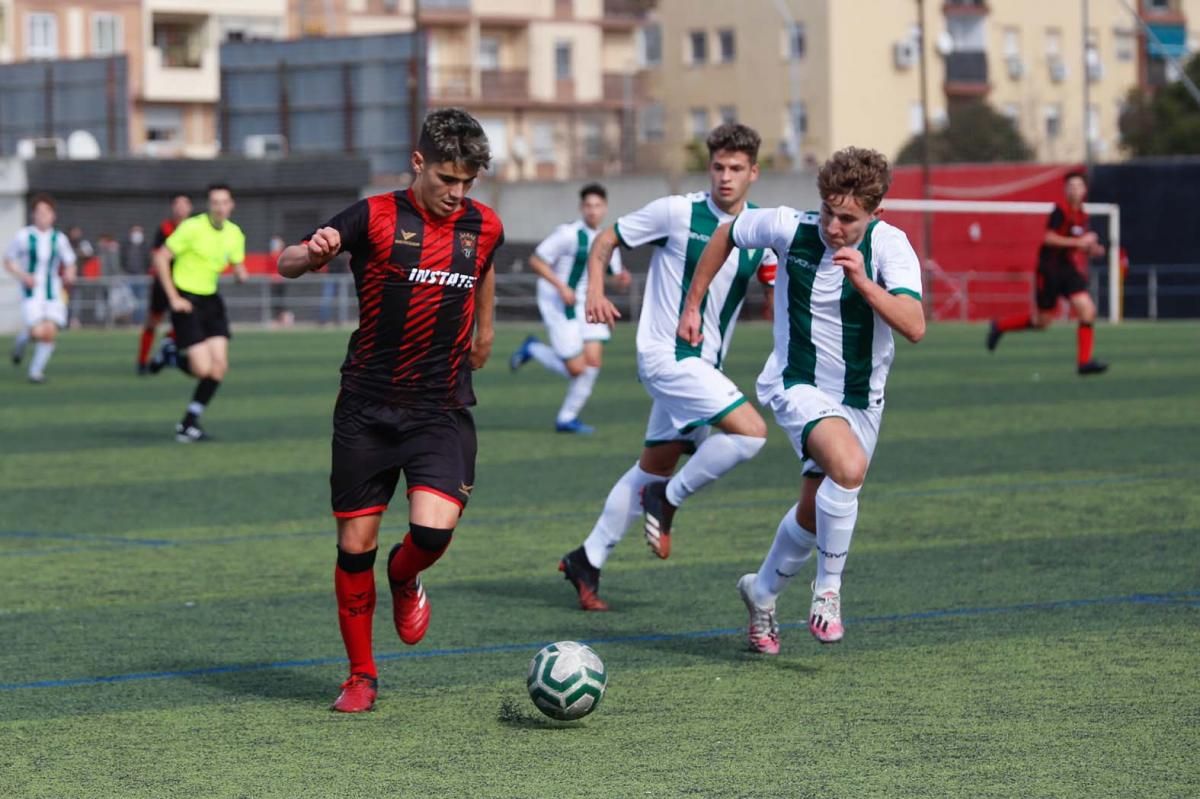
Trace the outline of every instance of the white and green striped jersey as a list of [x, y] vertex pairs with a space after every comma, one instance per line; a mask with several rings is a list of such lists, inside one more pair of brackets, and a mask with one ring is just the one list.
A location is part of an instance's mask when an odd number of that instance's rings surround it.
[[[825, 245], [817, 213], [782, 207], [774, 209], [750, 210], [738, 216], [732, 227], [732, 241], [739, 247], [770, 247], [780, 256], [781, 266], [776, 276], [774, 349], [757, 381], [760, 401], [797, 384], [813, 385], [849, 407], [864, 408], [882, 401], [885, 383], [895, 353], [892, 331], [832, 261], [836, 248]], [[869, 224], [858, 249], [864, 254], [866, 274], [892, 294], [903, 294], [921, 299], [920, 263], [904, 232], [878, 219]]]
[[23, 294], [26, 299], [49, 301], [65, 301], [59, 268], [75, 264], [76, 258], [67, 236], [56, 229], [41, 231], [34, 226], [29, 225], [18, 230], [5, 252], [5, 258], [15, 263], [17, 267], [33, 275], [36, 281], [33, 288], [23, 287]]
[[[671, 354], [678, 360], [688, 357], [699, 357], [719, 368], [724, 360], [750, 279], [763, 267], [772, 267], [776, 261], [774, 254], [761, 248], [734, 249], [708, 289], [701, 306], [703, 343], [694, 346], [676, 337], [680, 312], [700, 256], [716, 228], [734, 218], [719, 209], [706, 191], [689, 194], [664, 197], [619, 218], [614, 228], [622, 246], [633, 248], [646, 244], [654, 244], [637, 337], [637, 349], [640, 354]], [[765, 281], [766, 269], [759, 278]]]
[[[576, 292], [577, 305], [584, 304], [588, 281], [587, 272], [587, 259], [592, 244], [599, 231], [590, 228], [580, 219], [573, 222], [560, 225], [535, 248], [535, 255], [550, 266], [559, 278]], [[554, 286], [544, 279], [538, 279], [538, 295], [562, 303], [561, 298]], [[609, 273], [617, 274], [624, 270], [619, 251], [614, 250], [609, 266]], [[563, 309], [568, 318], [575, 318], [576, 307]]]

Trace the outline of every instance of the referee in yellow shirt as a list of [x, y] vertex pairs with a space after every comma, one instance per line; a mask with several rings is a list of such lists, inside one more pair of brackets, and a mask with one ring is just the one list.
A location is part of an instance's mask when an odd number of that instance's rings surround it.
[[183, 418], [176, 426], [176, 440], [182, 444], [207, 440], [208, 436], [199, 425], [199, 418], [215, 394], [228, 369], [229, 325], [224, 303], [217, 290], [219, 275], [232, 265], [239, 282], [246, 281], [244, 233], [230, 218], [234, 205], [231, 189], [225, 184], [213, 184], [207, 189], [208, 212], [185, 219], [154, 255], [154, 265], [160, 282], [169, 299], [180, 367], [199, 381]]

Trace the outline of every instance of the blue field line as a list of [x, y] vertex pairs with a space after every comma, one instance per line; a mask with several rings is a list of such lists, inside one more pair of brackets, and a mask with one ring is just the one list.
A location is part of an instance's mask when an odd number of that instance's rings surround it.
[[[963, 617], [1063, 610], [1106, 605], [1154, 605], [1173, 604], [1200, 608], [1200, 589], [1160, 594], [1139, 593], [1121, 596], [1045, 601], [1003, 606], [946, 609], [853, 618], [845, 620], [851, 625], [915, 622]], [[152, 680], [198, 677], [320, 666], [344, 665], [345, 657], [327, 657], [252, 664], [236, 664], [169, 671], [139, 672], [105, 676], [0, 684], [0, 692], [92, 686]], [[507, 643], [480, 646], [394, 652], [375, 655], [378, 661], [405, 660], [504, 653], [516, 651], [535, 652], [550, 641]], [[582, 640], [592, 646], [651, 643], [678, 640], [717, 638], [744, 634], [745, 627], [736, 627], [683, 632], [640, 634]], [[803, 628], [807, 624], [800, 622], [779, 625], [785, 629]]]
[[[0, 538], [43, 538], [87, 542], [90, 546], [47, 548], [0, 553], [0, 557], [15, 556], [48, 555], [102, 549], [109, 545], [118, 546], [168, 547], [179, 546], [207, 546], [332, 535], [334, 527], [332, 520], [328, 528], [291, 532], [256, 533], [181, 540], [159, 539], [140, 539], [116, 536], [94, 536], [83, 534], [0, 530]], [[1147, 482], [1175, 479], [1177, 474], [1136, 477], [1119, 476], [1109, 477], [1042, 481], [1034, 483], [964, 486], [935, 489], [880, 491], [869, 494], [873, 498], [913, 498], [944, 495], [1040, 491], [1071, 487]], [[458, 524], [467, 527], [515, 522], [533, 522], [594, 517], [598, 511], [591, 507], [585, 510], [503, 516], [466, 516]], [[764, 499], [731, 502], [697, 502], [695, 510], [717, 510], [762, 507]]]

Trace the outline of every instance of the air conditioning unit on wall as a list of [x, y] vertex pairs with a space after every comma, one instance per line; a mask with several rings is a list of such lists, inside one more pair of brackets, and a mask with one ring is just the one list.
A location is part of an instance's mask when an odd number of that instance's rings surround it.
[[1022, 78], [1024, 74], [1024, 64], [1019, 56], [1007, 56], [1006, 61], [1007, 72], [1011, 80], [1018, 80]]
[[1049, 72], [1051, 80], [1056, 83], [1061, 83], [1067, 78], [1067, 68], [1065, 62], [1059, 57], [1054, 57], [1049, 62]]
[[904, 70], [911, 68], [917, 61], [919, 56], [916, 43], [911, 40], [902, 40], [894, 43], [893, 50], [894, 63], [897, 69]]
[[257, 134], [244, 137], [243, 152], [247, 158], [277, 158], [286, 156], [288, 152], [288, 145], [287, 138], [280, 134]]

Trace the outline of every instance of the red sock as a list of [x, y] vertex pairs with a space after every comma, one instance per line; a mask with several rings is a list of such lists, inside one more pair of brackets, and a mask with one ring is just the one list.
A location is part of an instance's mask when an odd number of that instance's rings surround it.
[[432, 565], [444, 554], [450, 543], [450, 531], [432, 531], [436, 533], [444, 533], [444, 541], [439, 541], [434, 545], [440, 547], [435, 549], [426, 549], [414, 542], [411, 530], [405, 537], [400, 548], [389, 564], [389, 578], [394, 582], [403, 582], [411, 579]]
[[1093, 348], [1094, 329], [1092, 325], [1081, 323], [1077, 329], [1077, 364], [1082, 365], [1092, 360]]
[[138, 365], [147, 365], [150, 351], [153, 345], [155, 334], [155, 330], [142, 328], [139, 348], [138, 361]]
[[1032, 316], [1027, 312], [1024, 313], [1014, 314], [996, 319], [995, 322], [997, 329], [1001, 332], [1008, 332], [1026, 329], [1032, 326]]
[[[334, 575], [339, 625], [344, 644], [350, 663], [350, 673], [355, 674], [365, 674], [375, 677], [377, 672], [372, 652], [372, 624], [376, 601], [375, 580], [373, 568], [376, 551], [354, 555], [339, 550], [338, 561]], [[349, 566], [358, 571], [348, 571], [342, 566]]]

